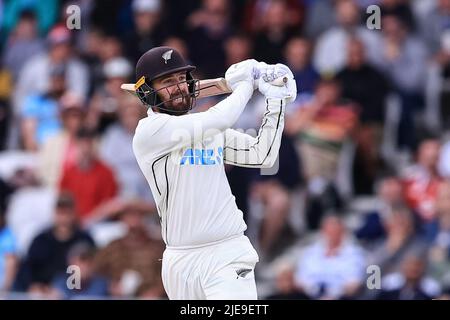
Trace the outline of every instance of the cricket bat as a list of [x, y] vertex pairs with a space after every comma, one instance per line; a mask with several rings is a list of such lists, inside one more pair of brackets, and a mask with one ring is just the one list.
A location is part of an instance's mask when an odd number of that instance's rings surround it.
[[[198, 94], [197, 98], [201, 98], [214, 96], [223, 94], [227, 94], [232, 92], [225, 79], [226, 78], [216, 78], [214, 79], [208, 79], [200, 80], [197, 88]], [[131, 93], [135, 94], [135, 84], [131, 83], [126, 83], [121, 85], [121, 89]], [[282, 86], [288, 81], [288, 77], [279, 77], [270, 83], [277, 86]]]

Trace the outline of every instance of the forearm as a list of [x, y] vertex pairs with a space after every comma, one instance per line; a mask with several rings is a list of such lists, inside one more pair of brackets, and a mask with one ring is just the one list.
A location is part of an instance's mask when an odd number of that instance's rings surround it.
[[284, 113], [286, 102], [284, 99], [278, 99], [268, 98], [266, 101], [266, 111], [260, 129], [256, 138], [238, 132], [233, 130], [227, 130], [226, 135], [226, 139], [224, 151], [225, 158], [225, 162], [234, 165], [248, 167], [272, 167], [276, 160], [281, 143], [281, 139], [284, 126]]
[[25, 150], [30, 151], [35, 151], [38, 149], [37, 146], [36, 135], [35, 137], [36, 129], [36, 121], [31, 119], [24, 119], [22, 123], [22, 134]]
[[6, 292], [10, 290], [13, 284], [16, 275], [18, 264], [18, 262], [16, 256], [9, 254], [10, 255], [6, 255], [5, 264], [5, 270], [4, 281], [3, 285], [0, 289], [0, 291], [6, 291]]

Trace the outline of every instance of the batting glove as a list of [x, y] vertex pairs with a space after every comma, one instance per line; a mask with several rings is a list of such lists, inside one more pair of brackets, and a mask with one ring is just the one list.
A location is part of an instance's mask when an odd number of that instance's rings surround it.
[[[260, 63], [258, 69], [260, 73], [258, 84], [258, 89], [266, 98], [285, 99], [287, 104], [294, 101], [297, 95], [297, 89], [293, 74], [289, 68], [285, 64], [268, 65], [266, 64], [265, 66]], [[288, 81], [281, 86], [277, 86], [269, 83], [280, 77], [286, 77]]]
[[234, 91], [237, 86], [242, 82], [246, 82], [251, 85], [251, 87], [255, 89], [258, 83], [254, 79], [254, 71], [259, 62], [253, 59], [249, 59], [238, 63], [231, 65], [228, 69], [225, 74], [225, 78], [227, 82], [229, 87]]

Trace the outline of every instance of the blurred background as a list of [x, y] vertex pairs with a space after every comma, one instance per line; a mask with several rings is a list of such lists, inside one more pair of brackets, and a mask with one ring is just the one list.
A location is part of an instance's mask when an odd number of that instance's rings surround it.
[[[166, 45], [176, 48], [196, 67], [195, 76], [200, 79], [222, 76], [229, 65], [248, 58], [288, 65], [295, 75], [299, 96], [288, 109], [277, 175], [261, 175], [259, 170], [225, 167], [232, 191], [249, 227], [247, 233], [261, 256], [255, 275], [260, 298], [288, 299], [424, 299], [449, 297], [450, 283], [450, 0], [112, 0], [108, 1], [0, 0], [0, 299], [166, 299], [160, 276], [162, 250], [158, 217], [150, 190], [133, 157], [131, 142], [137, 122], [147, 114], [137, 98], [120, 90], [120, 83], [134, 82], [134, 67], [138, 57], [153, 46]], [[257, 133], [265, 107], [262, 96], [254, 95], [235, 127]], [[368, 28], [367, 21], [374, 21], [365, 10], [374, 3], [381, 8], [381, 29]], [[79, 6], [79, 29], [69, 29], [66, 23], [74, 11], [66, 11], [69, 5]], [[194, 113], [206, 109], [224, 97], [198, 100]], [[78, 267], [68, 273], [68, 266]]]

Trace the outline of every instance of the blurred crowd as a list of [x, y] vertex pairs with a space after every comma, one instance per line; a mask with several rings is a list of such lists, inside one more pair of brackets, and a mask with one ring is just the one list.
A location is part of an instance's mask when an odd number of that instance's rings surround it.
[[[226, 166], [226, 173], [237, 202], [248, 224], [248, 234], [261, 257], [255, 275], [261, 299], [433, 299], [450, 297], [450, 0], [112, 0], [108, 1], [0, 0], [0, 298], [19, 297], [53, 299], [100, 298], [166, 299], [160, 275], [163, 246], [156, 207], [149, 188], [135, 161], [131, 146], [134, 130], [146, 111], [136, 97], [120, 89], [120, 84], [135, 81], [134, 68], [139, 56], [154, 46], [165, 45], [176, 48], [196, 69], [194, 73], [196, 79], [222, 77], [229, 65], [249, 58], [288, 65], [294, 73], [298, 90], [297, 100], [289, 106], [276, 174], [264, 175], [260, 170]], [[264, 111], [264, 97], [255, 93], [235, 127], [257, 135]], [[198, 99], [194, 112], [205, 110], [224, 97]], [[79, 28], [69, 30], [67, 20], [73, 19], [71, 5], [80, 7]], [[365, 10], [375, 3], [382, 10], [379, 29], [373, 16]]]

